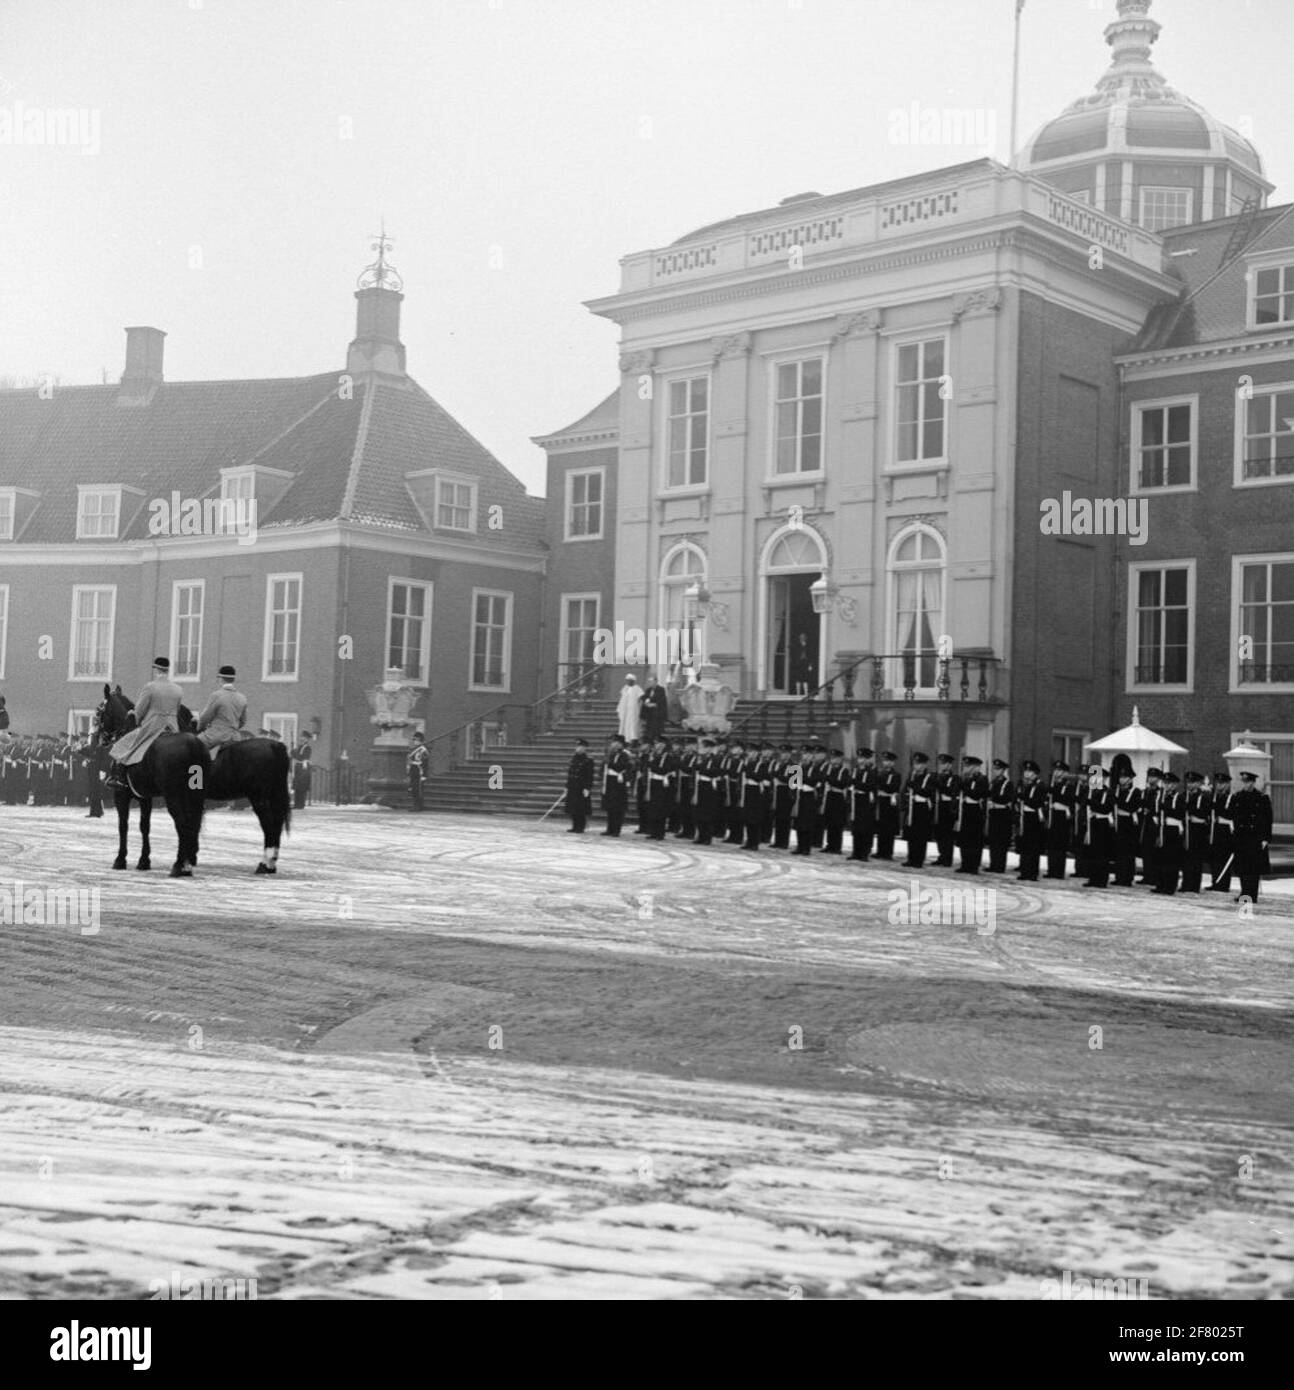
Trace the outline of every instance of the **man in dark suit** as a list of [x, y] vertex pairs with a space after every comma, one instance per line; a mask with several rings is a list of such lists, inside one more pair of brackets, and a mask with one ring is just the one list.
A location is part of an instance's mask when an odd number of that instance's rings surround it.
[[572, 823], [566, 833], [584, 833], [591, 808], [594, 765], [588, 751], [588, 742], [581, 738], [576, 740], [574, 753], [568, 765], [566, 784], [565, 808]]
[[1258, 901], [1260, 877], [1271, 872], [1268, 850], [1273, 828], [1273, 808], [1270, 798], [1256, 788], [1256, 775], [1243, 770], [1239, 775], [1243, 786], [1233, 799], [1235, 871], [1240, 879], [1240, 894], [1236, 902], [1246, 898], [1252, 903]]
[[291, 748], [290, 755], [295, 810], [304, 810], [311, 783], [312, 771], [312, 733], [305, 731], [300, 737], [295, 747]]
[[640, 707], [644, 741], [649, 748], [663, 735], [668, 715], [668, 696], [666, 691], [657, 681], [655, 677], [650, 675], [646, 678], [643, 696]]
[[604, 763], [602, 782], [602, 804], [607, 823], [602, 835], [619, 838], [628, 803], [629, 785], [633, 770], [633, 761], [625, 750], [623, 737], [617, 734], [612, 736], [608, 753]]

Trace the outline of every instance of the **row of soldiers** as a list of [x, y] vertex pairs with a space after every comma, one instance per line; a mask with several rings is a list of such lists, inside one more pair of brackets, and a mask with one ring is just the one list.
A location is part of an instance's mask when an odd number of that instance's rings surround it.
[[99, 771], [103, 765], [102, 751], [90, 735], [77, 734], [72, 736], [36, 735], [0, 736], [0, 804], [12, 806], [90, 806], [90, 815], [101, 814]]
[[[801, 746], [705, 737], [687, 743], [661, 737], [639, 746], [616, 737], [610, 741], [600, 777], [607, 836], [619, 837], [631, 802], [637, 802], [638, 833], [660, 841], [669, 833], [705, 846], [719, 841], [757, 851], [762, 845], [788, 850], [795, 832], [795, 854], [844, 853], [844, 831], [851, 832], [851, 859], [893, 861], [896, 839], [906, 840], [905, 867], [940, 866], [969, 874], [1006, 872], [1008, 850], [1016, 849], [1020, 881], [1037, 882], [1045, 860], [1045, 878], [1064, 879], [1071, 855], [1086, 887], [1148, 885], [1155, 893], [1201, 892], [1206, 869], [1212, 891], [1230, 892], [1232, 876], [1238, 876], [1242, 895], [1257, 900], [1259, 876], [1271, 872], [1266, 849], [1272, 833], [1272, 806], [1250, 773], [1241, 773], [1242, 788], [1233, 792], [1229, 773], [1176, 775], [1153, 767], [1140, 789], [1126, 760], [1110, 772], [1098, 765], [1073, 771], [1063, 759], [1053, 762], [1048, 782], [1035, 761], [1024, 761], [1017, 781], [1004, 760], [995, 758], [987, 775], [980, 758], [967, 754], [958, 769], [952, 754], [914, 753], [905, 779], [895, 753], [860, 749], [852, 764], [841, 751], [816, 743]], [[591, 810], [595, 768], [586, 740], [578, 740], [568, 772], [566, 803], [574, 834], [584, 831]]]

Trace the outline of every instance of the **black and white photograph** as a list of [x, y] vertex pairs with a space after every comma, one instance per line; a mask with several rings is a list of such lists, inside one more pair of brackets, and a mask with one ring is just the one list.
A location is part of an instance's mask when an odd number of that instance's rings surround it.
[[[173, 1302], [326, 1303], [335, 1330], [410, 1326], [408, 1305], [753, 1301], [885, 1303], [862, 1328], [889, 1350], [969, 1336], [968, 1307], [1075, 1333], [1047, 1356], [1080, 1364], [1259, 1362], [1255, 1319], [1294, 1291], [1294, 89], [1281, 70], [1294, 36], [1287, 0], [0, 0], [0, 1299], [40, 1366], [110, 1361], [169, 1376], [232, 1352], [253, 1311], [169, 1313]], [[310, 1310], [259, 1310], [261, 1336]]]

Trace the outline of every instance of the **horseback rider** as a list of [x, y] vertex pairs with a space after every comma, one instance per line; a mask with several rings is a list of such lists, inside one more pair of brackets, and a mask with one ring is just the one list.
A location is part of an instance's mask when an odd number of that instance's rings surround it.
[[237, 674], [233, 665], [222, 665], [218, 671], [218, 686], [199, 715], [197, 725], [199, 738], [209, 750], [230, 742], [242, 741], [248, 705], [247, 698], [233, 686]]
[[106, 785], [115, 788], [126, 787], [124, 768], [138, 764], [152, 745], [162, 734], [179, 732], [178, 714], [183, 693], [180, 687], [170, 680], [170, 663], [167, 657], [157, 657], [153, 663], [151, 679], [144, 685], [134, 707], [136, 727], [117, 740], [109, 751], [113, 762]]

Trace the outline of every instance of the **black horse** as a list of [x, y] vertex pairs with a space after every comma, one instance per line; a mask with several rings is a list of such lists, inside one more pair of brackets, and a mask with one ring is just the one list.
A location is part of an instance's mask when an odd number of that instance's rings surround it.
[[[173, 739], [188, 738], [201, 749], [201, 776], [194, 776], [202, 801], [249, 800], [263, 831], [263, 852], [256, 874], [276, 874], [282, 834], [289, 828], [291, 807], [288, 783], [291, 759], [285, 744], [270, 738], [252, 738], [221, 745], [214, 759], [193, 732], [192, 714], [182, 705], [179, 720], [183, 734], [162, 736], [145, 755], [142, 764], [126, 769], [135, 788], [146, 791], [137, 772], [146, 766], [153, 750]], [[111, 693], [105, 685], [105, 706], [100, 721], [104, 741], [110, 744], [133, 724], [133, 705], [122, 693], [119, 686]], [[121, 831], [121, 850], [115, 867], [124, 867], [126, 827], [130, 794], [122, 788], [115, 793]], [[145, 837], [144, 855], [139, 867], [147, 867], [147, 817], [150, 804], [141, 801], [141, 832]], [[198, 860], [196, 828], [190, 854], [186, 856], [189, 871]]]
[[[114, 802], [118, 816], [119, 848], [113, 868], [122, 871], [127, 865], [129, 810], [132, 799], [140, 801], [141, 854], [136, 869], [150, 870], [150, 829], [153, 798], [163, 796], [177, 830], [177, 854], [170, 877], [191, 877], [198, 853], [199, 836], [204, 806], [204, 787], [210, 772], [209, 754], [192, 729], [192, 719], [185, 710], [189, 731], [163, 735], [151, 745], [140, 762], [122, 771], [129, 774], [129, 785], [114, 788]], [[101, 743], [108, 746], [134, 725], [133, 704], [117, 686], [115, 690], [104, 684], [104, 701], [98, 713], [98, 736]]]

